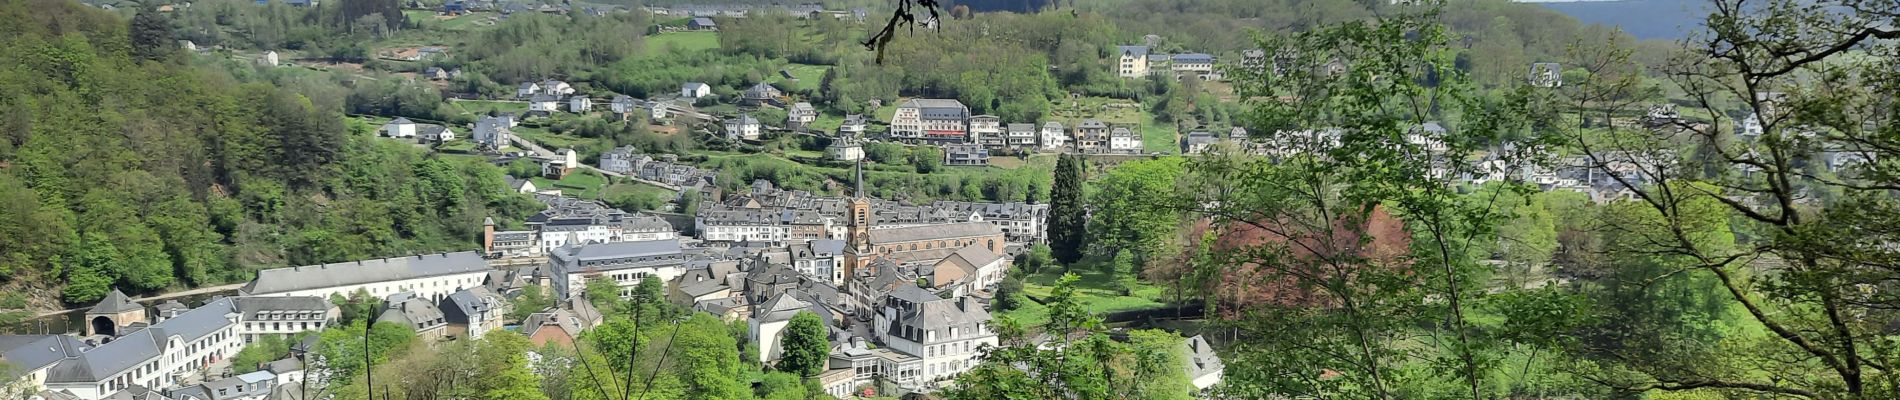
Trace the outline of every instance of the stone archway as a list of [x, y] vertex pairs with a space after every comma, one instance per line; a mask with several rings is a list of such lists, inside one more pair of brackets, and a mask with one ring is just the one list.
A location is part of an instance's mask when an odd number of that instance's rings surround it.
[[116, 336], [117, 324], [112, 319], [107, 316], [96, 316], [87, 321], [94, 335]]

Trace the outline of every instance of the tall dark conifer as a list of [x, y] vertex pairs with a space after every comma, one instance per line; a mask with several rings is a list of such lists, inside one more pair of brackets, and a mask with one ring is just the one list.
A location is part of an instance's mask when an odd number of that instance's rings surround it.
[[168, 56], [174, 43], [169, 21], [158, 11], [155, 1], [141, 8], [131, 21], [129, 31], [132, 56], [140, 60], [159, 60]]
[[1082, 204], [1083, 160], [1069, 155], [1062, 155], [1056, 167], [1054, 181], [1051, 193], [1052, 200], [1048, 225], [1048, 235], [1051, 249], [1055, 259], [1064, 264], [1073, 263], [1081, 257], [1085, 226], [1085, 211]]

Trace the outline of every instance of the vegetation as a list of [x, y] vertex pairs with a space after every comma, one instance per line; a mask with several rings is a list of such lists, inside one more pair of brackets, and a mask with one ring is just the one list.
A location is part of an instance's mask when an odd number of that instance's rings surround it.
[[830, 345], [827, 337], [829, 333], [818, 315], [804, 311], [797, 313], [785, 328], [783, 339], [781, 356], [776, 366], [777, 370], [791, 373], [801, 377], [811, 377], [829, 368], [829, 359]]
[[1058, 161], [1056, 168], [1055, 185], [1051, 193], [1051, 204], [1048, 228], [1048, 234], [1051, 250], [1055, 260], [1062, 263], [1074, 263], [1082, 257], [1086, 228], [1086, 221], [1082, 201], [1082, 184], [1085, 179], [1082, 170], [1086, 168], [1084, 159], [1064, 154]]

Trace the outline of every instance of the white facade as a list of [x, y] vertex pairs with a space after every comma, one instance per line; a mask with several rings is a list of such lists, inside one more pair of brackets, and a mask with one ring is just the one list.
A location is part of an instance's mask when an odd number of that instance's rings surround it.
[[1114, 128], [1109, 138], [1109, 149], [1113, 151], [1124, 152], [1140, 151], [1142, 148], [1141, 138], [1125, 128]]
[[994, 116], [986, 115], [980, 115], [971, 118], [969, 124], [969, 138], [970, 142], [981, 143], [989, 143], [993, 142], [999, 145], [1004, 144], [1003, 128], [999, 118]]
[[791, 234], [789, 226], [774, 224], [708, 224], [698, 223], [700, 238], [705, 241], [727, 241], [731, 242], [752, 241], [756, 242], [760, 241], [776, 243], [786, 241]]
[[593, 105], [592, 99], [584, 96], [574, 96], [569, 99], [569, 112], [576, 113], [584, 113], [590, 111]]
[[625, 230], [616, 226], [602, 225], [589, 225], [582, 229], [574, 230], [543, 230], [537, 234], [537, 247], [545, 253], [567, 245], [572, 242], [576, 245], [623, 242], [678, 239], [677, 233], [669, 230], [653, 230], [639, 231]]
[[259, 271], [258, 277], [239, 290], [243, 294], [263, 296], [311, 296], [327, 298], [333, 295], [348, 297], [360, 290], [380, 299], [396, 293], [410, 292], [419, 297], [439, 299], [466, 288], [482, 285], [489, 271], [487, 264], [477, 252], [464, 252], [366, 260], [318, 265], [281, 268]]
[[410, 138], [416, 136], [416, 124], [405, 118], [399, 118], [384, 125], [382, 134], [385, 136], [395, 138]]
[[622, 297], [628, 297], [646, 276], [655, 276], [663, 282], [670, 282], [684, 273], [685, 256], [681, 252], [677, 239], [597, 244], [559, 249], [550, 253], [551, 280], [559, 298], [565, 299], [580, 295], [584, 291], [587, 280], [595, 278], [610, 279], [620, 288]]
[[702, 83], [694, 82], [689, 82], [682, 85], [681, 97], [691, 99], [695, 99], [711, 95], [711, 91], [710, 86]]
[[1058, 123], [1051, 122], [1046, 124], [1041, 127], [1039, 132], [1040, 138], [1040, 144], [1043, 149], [1053, 149], [1068, 146], [1071, 139], [1062, 125]]
[[1138, 78], [1147, 76], [1149, 72], [1148, 68], [1147, 55], [1148, 50], [1146, 46], [1118, 46], [1117, 51], [1117, 75], [1126, 78]]

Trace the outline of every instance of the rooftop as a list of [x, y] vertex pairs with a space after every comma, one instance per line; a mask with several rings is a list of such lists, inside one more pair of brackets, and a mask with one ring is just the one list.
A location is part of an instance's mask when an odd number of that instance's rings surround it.
[[484, 273], [488, 269], [487, 262], [475, 251], [376, 259], [318, 265], [259, 270], [257, 278], [240, 289], [241, 293], [256, 295], [374, 283], [469, 273]]

